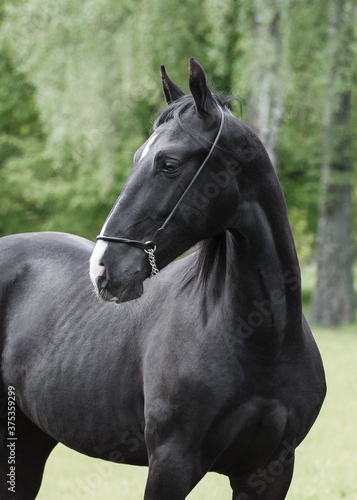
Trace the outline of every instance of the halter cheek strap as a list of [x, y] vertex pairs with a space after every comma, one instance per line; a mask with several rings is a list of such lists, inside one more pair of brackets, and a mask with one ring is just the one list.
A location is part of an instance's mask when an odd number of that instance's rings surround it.
[[210, 158], [216, 146], [221, 135], [224, 123], [224, 113], [220, 105], [218, 108], [221, 114], [220, 126], [214, 141], [208, 153], [203, 162], [179, 199], [162, 225], [155, 233], [152, 239], [143, 243], [137, 240], [133, 240], [124, 238], [101, 235], [97, 236], [96, 241], [101, 240], [120, 243], [124, 243], [141, 249], [147, 254], [152, 271], [150, 276], [156, 275], [159, 271], [156, 264], [155, 258], [156, 244], [161, 234], [170, 221], [197, 178]]

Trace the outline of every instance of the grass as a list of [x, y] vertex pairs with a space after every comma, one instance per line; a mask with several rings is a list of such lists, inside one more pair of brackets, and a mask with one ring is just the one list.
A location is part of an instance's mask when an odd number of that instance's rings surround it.
[[[324, 361], [328, 385], [328, 394], [319, 418], [306, 439], [297, 450], [295, 471], [292, 484], [287, 497], [288, 500], [357, 500], [357, 484], [356, 479], [357, 463], [357, 328], [356, 325], [330, 331], [316, 328], [314, 332]], [[89, 458], [58, 445], [48, 460], [43, 484], [38, 499], [43, 500], [123, 500], [134, 500], [143, 498], [144, 489], [147, 476], [147, 469], [130, 466], [113, 464]], [[208, 474], [187, 498], [191, 500], [222, 500], [231, 498], [231, 491], [227, 478], [214, 474]]]
[[357, 460], [357, 373], [356, 369], [357, 351], [357, 329], [356, 325], [348, 327], [342, 327], [334, 331], [328, 331], [316, 328], [314, 331], [324, 362], [328, 387], [327, 397], [316, 423], [307, 437], [297, 450], [295, 472], [293, 482], [287, 498], [291, 500], [335, 500], [340, 499], [357, 500], [357, 486], [356, 482]]

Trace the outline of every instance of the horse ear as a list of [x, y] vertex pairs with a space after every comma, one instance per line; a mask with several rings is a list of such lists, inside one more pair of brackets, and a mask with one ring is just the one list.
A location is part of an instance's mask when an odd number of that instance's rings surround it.
[[161, 65], [160, 72], [162, 80], [163, 89], [165, 97], [167, 104], [170, 104], [175, 101], [181, 97], [186, 94], [168, 77], [168, 76], [166, 72], [165, 67], [164, 65]]
[[215, 104], [212, 94], [207, 85], [204, 68], [193, 58], [191, 57], [189, 67], [189, 83], [190, 89], [196, 105], [197, 112], [201, 115], [206, 115], [210, 113], [214, 108], [213, 107]]

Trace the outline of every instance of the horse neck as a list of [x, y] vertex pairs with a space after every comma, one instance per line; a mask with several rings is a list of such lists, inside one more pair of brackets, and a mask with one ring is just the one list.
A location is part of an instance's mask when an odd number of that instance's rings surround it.
[[301, 331], [302, 313], [300, 271], [294, 242], [288, 218], [285, 200], [275, 172], [269, 168], [263, 182], [256, 182], [256, 187], [254, 195], [243, 201], [237, 223], [237, 227], [232, 230], [236, 251], [236, 280], [232, 285], [235, 289], [236, 295], [245, 297], [242, 307], [240, 312], [246, 316], [251, 327], [264, 331], [273, 329], [279, 344], [289, 333]]
[[211, 290], [220, 289], [225, 302], [225, 309], [231, 310], [237, 324], [238, 336], [253, 342], [257, 342], [268, 356], [279, 350], [287, 337], [301, 334], [302, 316], [300, 273], [294, 242], [288, 219], [285, 199], [274, 171], [262, 185], [261, 193], [257, 192], [241, 203], [233, 226], [221, 237], [225, 239], [219, 251], [221, 256], [216, 259], [215, 269], [212, 273]]

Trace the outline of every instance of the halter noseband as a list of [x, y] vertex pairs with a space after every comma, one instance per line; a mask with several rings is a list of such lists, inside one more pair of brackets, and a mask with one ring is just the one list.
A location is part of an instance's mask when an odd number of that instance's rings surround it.
[[127, 244], [141, 249], [148, 254], [148, 258], [152, 269], [151, 276], [156, 275], [159, 271], [156, 264], [155, 257], [156, 245], [159, 237], [179, 207], [187, 193], [201, 172], [211, 156], [216, 146], [221, 135], [224, 123], [224, 113], [221, 107], [217, 106], [221, 113], [221, 119], [219, 129], [210, 149], [205, 159], [179, 199], [166, 219], [161, 227], [157, 230], [152, 239], [144, 243], [137, 240], [133, 240], [124, 238], [101, 235], [96, 236], [96, 240], [101, 240]]

